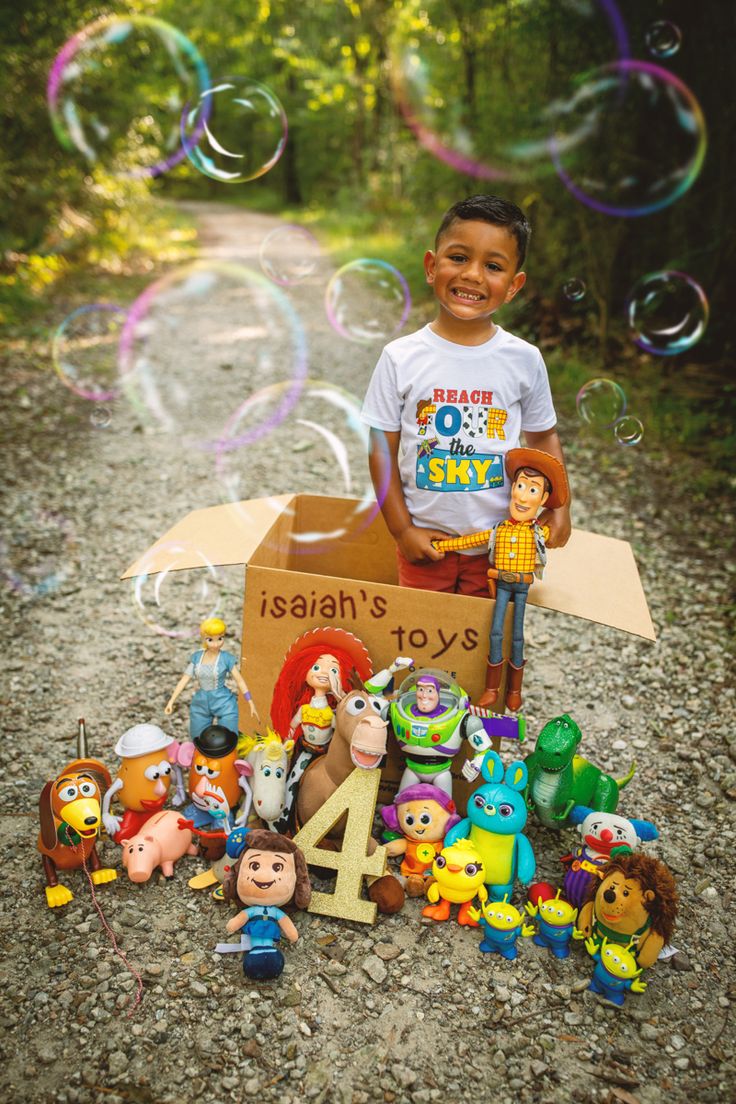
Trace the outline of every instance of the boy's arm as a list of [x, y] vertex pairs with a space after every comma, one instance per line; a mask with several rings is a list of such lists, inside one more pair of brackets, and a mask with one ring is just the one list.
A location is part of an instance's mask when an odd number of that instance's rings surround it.
[[444, 554], [433, 547], [432, 540], [446, 538], [450, 535], [441, 530], [425, 529], [414, 526], [407, 508], [401, 483], [398, 461], [400, 431], [385, 431], [370, 428], [370, 443], [369, 468], [376, 496], [388, 528], [405, 558], [412, 564], [430, 560], [438, 561], [444, 558]]
[[[540, 524], [549, 526], [550, 535], [546, 542], [547, 548], [562, 547], [568, 542], [571, 532], [570, 494], [567, 504], [554, 510], [543, 510], [537, 520]], [[563, 452], [557, 429], [553, 429], [541, 432], [523, 431], [527, 446], [547, 452], [565, 465]]]

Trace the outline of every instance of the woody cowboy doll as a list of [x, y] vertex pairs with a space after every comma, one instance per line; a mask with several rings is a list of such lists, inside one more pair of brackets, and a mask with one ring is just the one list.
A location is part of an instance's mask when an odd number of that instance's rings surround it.
[[536, 449], [518, 448], [508, 451], [505, 463], [507, 473], [512, 481], [508, 518], [496, 524], [491, 530], [462, 537], [434, 542], [439, 550], [454, 551], [475, 546], [488, 540], [489, 560], [488, 579], [490, 596], [496, 599], [492, 620], [485, 689], [478, 704], [486, 709], [497, 702], [504, 667], [502, 650], [504, 621], [509, 602], [514, 604], [511, 654], [505, 706], [512, 711], [520, 708], [524, 665], [524, 617], [529, 588], [536, 577], [541, 579], [546, 561], [546, 542], [550, 529], [537, 521], [537, 511], [543, 507], [552, 510], [565, 504], [570, 496], [564, 465], [555, 457]]

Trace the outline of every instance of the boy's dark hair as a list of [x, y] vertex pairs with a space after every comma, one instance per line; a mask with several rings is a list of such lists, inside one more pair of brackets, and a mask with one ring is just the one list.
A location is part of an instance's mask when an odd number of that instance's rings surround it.
[[497, 196], [481, 194], [458, 201], [445, 213], [435, 239], [436, 250], [440, 239], [455, 220], [469, 220], [482, 221], [506, 227], [516, 240], [518, 257], [517, 272], [523, 266], [531, 233], [531, 227], [524, 213], [516, 204]]

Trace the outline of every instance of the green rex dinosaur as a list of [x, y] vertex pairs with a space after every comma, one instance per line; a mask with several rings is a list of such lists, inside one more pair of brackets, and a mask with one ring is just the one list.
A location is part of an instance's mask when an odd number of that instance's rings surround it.
[[614, 813], [618, 803], [619, 792], [633, 777], [637, 765], [634, 760], [627, 775], [621, 779], [615, 779], [586, 759], [574, 753], [583, 735], [570, 715], [564, 714], [549, 721], [540, 732], [534, 751], [527, 756], [525, 762], [528, 772], [528, 783], [524, 794], [529, 810], [534, 812], [541, 823], [548, 827], [561, 828], [568, 824], [571, 811], [575, 805], [586, 806], [591, 810]]

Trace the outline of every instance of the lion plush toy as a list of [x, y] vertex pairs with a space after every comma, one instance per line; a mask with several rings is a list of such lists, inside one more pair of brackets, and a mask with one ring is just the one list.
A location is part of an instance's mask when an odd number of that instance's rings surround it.
[[604, 937], [613, 942], [627, 944], [633, 939], [636, 945], [635, 955], [639, 965], [644, 968], [653, 965], [664, 945], [670, 942], [677, 911], [678, 897], [673, 876], [665, 864], [655, 858], [639, 853], [622, 856], [606, 864], [600, 872], [600, 879], [591, 886], [586, 902], [582, 907], [577, 922], [578, 932], [601, 941]]

